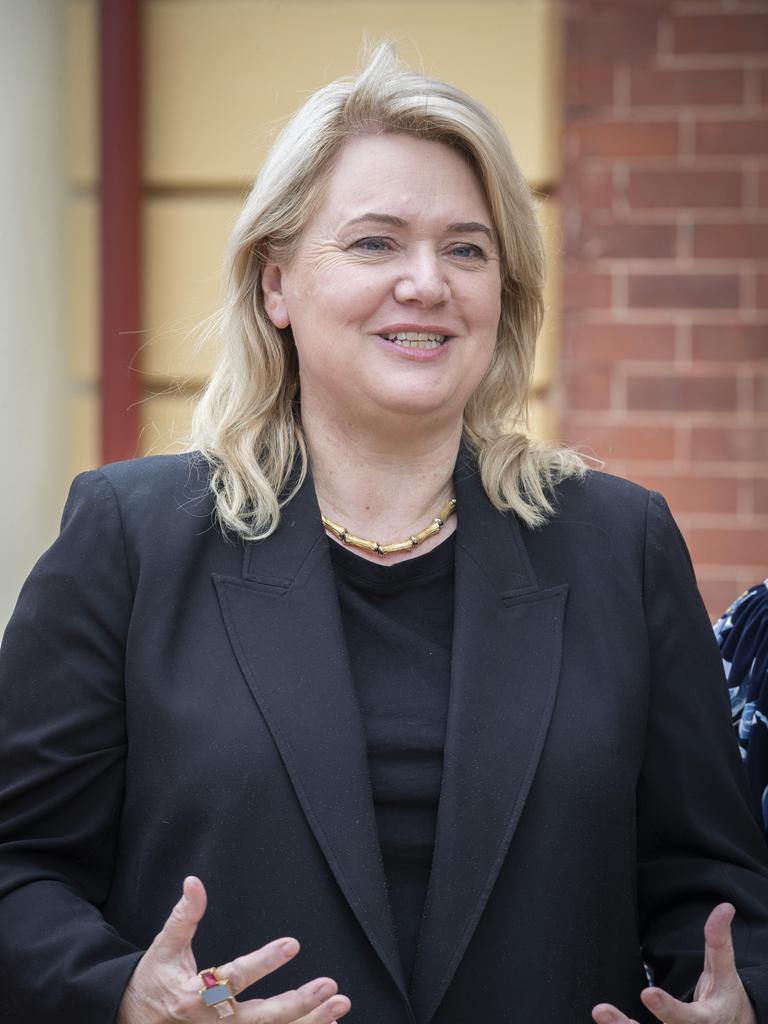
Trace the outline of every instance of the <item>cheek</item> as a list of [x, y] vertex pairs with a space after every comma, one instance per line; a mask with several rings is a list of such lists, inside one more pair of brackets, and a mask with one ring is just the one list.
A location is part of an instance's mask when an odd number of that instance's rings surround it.
[[482, 297], [477, 296], [473, 305], [474, 319], [478, 341], [471, 371], [472, 385], [473, 390], [482, 380], [490, 366], [496, 349], [501, 312], [500, 298], [493, 290], [489, 290], [488, 294], [484, 296], [485, 301], [476, 301]]
[[467, 374], [468, 380], [471, 386], [471, 392], [475, 391], [485, 377], [492, 363], [496, 345], [496, 336], [494, 331], [493, 337], [489, 337], [487, 345], [484, 346], [482, 351], [473, 362], [471, 371]]
[[456, 287], [454, 294], [469, 317], [476, 323], [489, 324], [493, 322], [498, 322], [501, 312], [501, 282], [497, 270], [494, 265], [473, 275], [468, 275], [455, 283]]
[[478, 336], [483, 338], [484, 342], [490, 344], [491, 348], [495, 345], [501, 314], [501, 304], [499, 292], [491, 287], [480, 290], [468, 297], [466, 308], [469, 320], [474, 326]]
[[383, 289], [382, 285], [368, 274], [356, 273], [354, 268], [346, 268], [344, 275], [324, 273], [316, 275], [302, 283], [303, 287], [292, 294], [291, 303], [294, 313], [293, 322], [302, 324], [305, 328], [316, 334], [326, 333], [348, 325], [357, 325], [380, 303]]

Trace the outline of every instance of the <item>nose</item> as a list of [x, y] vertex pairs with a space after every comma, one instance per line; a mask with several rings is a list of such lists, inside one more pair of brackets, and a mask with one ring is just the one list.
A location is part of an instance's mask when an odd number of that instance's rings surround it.
[[450, 289], [446, 275], [445, 268], [441, 263], [439, 256], [435, 252], [419, 251], [410, 257], [407, 265], [395, 285], [394, 294], [398, 302], [422, 305], [426, 307], [440, 305], [450, 297]]

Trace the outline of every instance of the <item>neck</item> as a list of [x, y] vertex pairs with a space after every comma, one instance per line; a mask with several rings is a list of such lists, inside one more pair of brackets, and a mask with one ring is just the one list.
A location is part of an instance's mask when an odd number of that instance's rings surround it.
[[[420, 430], [418, 424], [408, 424], [409, 429], [389, 430], [384, 434], [364, 431], [315, 416], [302, 407], [302, 423], [306, 438], [319, 505], [325, 515], [358, 536], [386, 544], [402, 541], [424, 529], [453, 495], [453, 472], [461, 436], [461, 423], [453, 424], [450, 429]], [[367, 556], [379, 562], [391, 563], [426, 552], [455, 530], [456, 517], [452, 516], [441, 532], [423, 543], [411, 553]]]

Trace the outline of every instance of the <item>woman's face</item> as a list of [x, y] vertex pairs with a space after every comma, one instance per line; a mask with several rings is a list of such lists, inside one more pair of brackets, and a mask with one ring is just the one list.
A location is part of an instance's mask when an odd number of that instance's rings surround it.
[[413, 426], [460, 421], [464, 406], [486, 372], [494, 350], [500, 313], [500, 269], [493, 222], [478, 177], [462, 156], [444, 144], [403, 135], [354, 137], [344, 145], [327, 180], [322, 200], [301, 235], [297, 250], [287, 262], [267, 265], [263, 278], [266, 311], [277, 327], [291, 326], [299, 358], [302, 405], [345, 425], [396, 426], [396, 418]]

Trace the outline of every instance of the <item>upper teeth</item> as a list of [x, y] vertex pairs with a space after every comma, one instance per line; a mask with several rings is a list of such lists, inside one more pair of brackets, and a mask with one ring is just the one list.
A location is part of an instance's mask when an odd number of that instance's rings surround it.
[[386, 339], [406, 347], [414, 347], [431, 348], [436, 347], [444, 342], [446, 336], [441, 334], [424, 332], [396, 332], [383, 335]]

